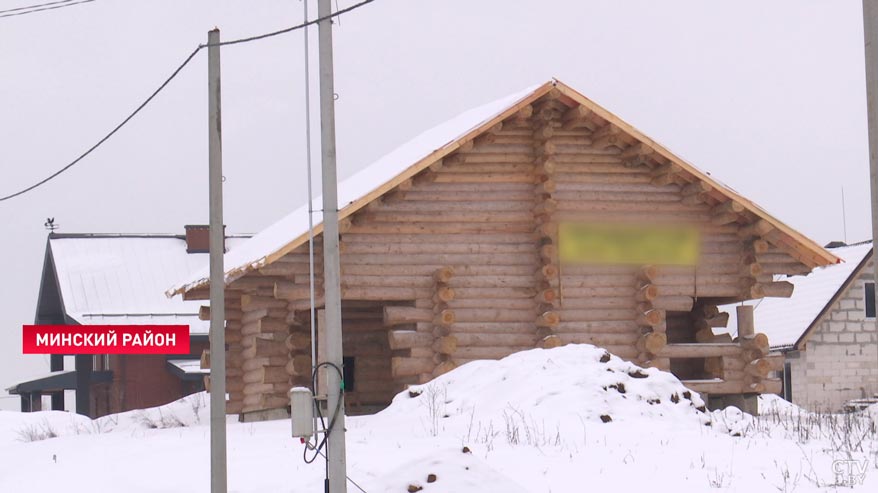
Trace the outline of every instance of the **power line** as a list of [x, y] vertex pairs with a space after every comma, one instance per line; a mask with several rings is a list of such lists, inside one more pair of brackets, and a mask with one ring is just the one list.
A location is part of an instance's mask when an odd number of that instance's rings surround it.
[[[307, 21], [301, 24], [276, 31], [239, 39], [220, 42], [218, 45], [222, 46], [238, 44], [260, 40], [284, 34], [313, 25], [315, 25], [324, 20], [334, 18], [357, 9], [375, 1], [376, 0], [364, 0], [360, 2], [344, 9], [342, 9], [323, 17], [319, 17], [311, 21]], [[207, 45], [201, 46], [206, 47]]]
[[0, 10], [0, 14], [17, 11], [26, 10], [59, 4], [68, 3], [74, 0], [59, 0], [57, 1], [29, 6]]
[[155, 91], [147, 98], [131, 113], [108, 133], [96, 143], [74, 160], [54, 173], [27, 188], [9, 195], [0, 198], [0, 202], [8, 200], [28, 192], [48, 182], [74, 166], [108, 140], [132, 119], [158, 95], [182, 70], [194, 57], [203, 47], [199, 46], [189, 54], [189, 55]]
[[350, 7], [337, 11], [326, 16], [309, 21], [284, 29], [255, 36], [222, 42], [215, 45], [203, 44], [198, 45], [158, 88], [148, 97], [132, 112], [100, 140], [75, 159], [57, 171], [33, 185], [12, 194], [0, 197], [1, 202], [20, 196], [39, 187], [60, 175], [78, 163], [108, 140], [131, 120], [144, 108], [188, 65], [198, 52], [209, 46], [222, 46], [246, 43], [276, 36], [314, 25], [324, 20], [333, 18], [352, 11], [375, 1], [376, 0], [364, 0], [359, 3], [355, 4]]
[[94, 0], [79, 0], [74, 2], [73, 0], [61, 0], [59, 1], [26, 7], [22, 7], [1, 11], [0, 12], [0, 18], [17, 16], [57, 9], [93, 2]]

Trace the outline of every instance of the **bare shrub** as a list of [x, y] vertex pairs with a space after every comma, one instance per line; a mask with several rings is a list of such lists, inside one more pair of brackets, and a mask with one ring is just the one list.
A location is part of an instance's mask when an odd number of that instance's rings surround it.
[[437, 437], [441, 428], [440, 421], [445, 415], [445, 406], [447, 399], [447, 386], [443, 385], [441, 388], [435, 384], [429, 384], [426, 388], [420, 395], [421, 399], [419, 403], [427, 409], [427, 429], [431, 436]]
[[40, 425], [27, 425], [16, 431], [19, 442], [34, 442], [54, 438], [59, 436], [57, 432], [47, 420], [44, 420]]

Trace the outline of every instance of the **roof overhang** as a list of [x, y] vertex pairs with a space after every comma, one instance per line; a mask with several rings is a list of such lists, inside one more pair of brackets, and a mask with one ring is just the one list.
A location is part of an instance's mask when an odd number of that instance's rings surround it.
[[[35, 392], [51, 392], [67, 390], [73, 390], [77, 388], [75, 371], [65, 371], [61, 372], [55, 372], [49, 375], [17, 384], [11, 387], [6, 389], [9, 394], [25, 394]], [[91, 376], [90, 383], [107, 383], [112, 381], [113, 375], [112, 371], [92, 371]]]

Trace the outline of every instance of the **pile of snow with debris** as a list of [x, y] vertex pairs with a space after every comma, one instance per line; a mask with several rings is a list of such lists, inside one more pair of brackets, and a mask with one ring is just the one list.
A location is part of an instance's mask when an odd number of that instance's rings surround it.
[[[468, 363], [430, 382], [400, 393], [386, 410], [371, 416], [349, 417], [346, 422], [348, 476], [368, 493], [521, 492], [672, 490], [678, 493], [712, 491], [833, 491], [839, 484], [871, 492], [878, 484], [874, 453], [878, 448], [878, 435], [869, 414], [817, 416], [773, 397], [761, 397], [759, 405], [766, 416], [752, 417], [734, 408], [705, 413], [702, 400], [668, 372], [640, 368], [589, 345], [571, 345], [559, 348], [529, 350], [500, 360]], [[18, 491], [23, 483], [32, 491], [108, 492], [209, 491], [209, 398], [201, 393], [165, 406], [92, 420], [62, 413], [0, 414], [0, 491]], [[229, 491], [240, 492], [321, 492], [324, 470], [322, 459], [305, 465], [302, 444], [291, 438], [288, 420], [239, 424], [234, 416], [228, 418]], [[44, 421], [52, 425], [54, 438], [20, 441], [15, 430]], [[836, 460], [869, 461], [865, 476], [839, 476]], [[347, 491], [361, 491], [351, 482]]]
[[477, 419], [503, 423], [513, 418], [533, 422], [581, 425], [581, 422], [664, 422], [670, 425], [702, 425], [709, 422], [702, 399], [688, 389], [672, 374], [652, 368], [643, 368], [612, 355], [605, 350], [588, 345], [569, 345], [552, 349], [535, 349], [518, 353], [497, 361], [479, 361], [464, 365], [424, 385], [415, 386], [397, 395], [390, 407], [378, 415], [379, 419], [400, 420], [424, 408], [435, 410], [440, 420], [465, 420]]

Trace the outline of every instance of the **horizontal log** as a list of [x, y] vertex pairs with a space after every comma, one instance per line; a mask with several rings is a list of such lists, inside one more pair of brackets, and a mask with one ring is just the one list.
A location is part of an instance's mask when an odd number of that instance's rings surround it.
[[[600, 346], [612, 354], [621, 358], [630, 360], [637, 356], [638, 352], [633, 344], [624, 344], [614, 345], [604, 344]], [[576, 337], [575, 334], [558, 334], [558, 337], [566, 344], [574, 344], [577, 343], [569, 339], [572, 337]]]
[[414, 376], [426, 373], [432, 373], [435, 367], [432, 359], [424, 358], [393, 357], [391, 360], [391, 370], [394, 378], [408, 376]]
[[578, 322], [601, 321], [635, 321], [636, 316], [636, 310], [632, 309], [590, 309], [582, 310], [562, 309], [561, 314], [563, 321]]
[[560, 314], [554, 311], [546, 311], [539, 314], [536, 319], [536, 325], [539, 327], [554, 327], [559, 324], [561, 319]]
[[282, 308], [286, 307], [287, 303], [283, 301], [272, 298], [256, 296], [246, 294], [241, 296], [241, 301], [242, 311], [246, 312], [264, 309]]
[[255, 383], [267, 383], [271, 384], [278, 383], [288, 383], [289, 377], [283, 365], [276, 367], [264, 367], [249, 371], [244, 373], [243, 378], [244, 385]]
[[701, 393], [722, 395], [727, 394], [739, 394], [744, 392], [744, 386], [742, 381], [728, 381], [716, 379], [717, 380], [682, 380], [683, 385], [693, 391]]
[[455, 323], [457, 319], [457, 314], [454, 310], [448, 309], [442, 310], [434, 316], [433, 323], [440, 326], [449, 326]]
[[[436, 263], [431, 263], [420, 265], [401, 265], [390, 263], [382, 265], [366, 265], [350, 264], [342, 257], [342, 275], [395, 276], [409, 276], [430, 277], [440, 265]], [[506, 266], [502, 265], [463, 265], [457, 267], [458, 279], [469, 277], [496, 276], [508, 275], [513, 276], [531, 276], [534, 269], [533, 265]]]
[[744, 372], [748, 375], [760, 378], [765, 378], [768, 374], [771, 369], [771, 363], [764, 359], [758, 359], [752, 361], [745, 365]]
[[242, 356], [246, 359], [261, 357], [283, 356], [287, 354], [288, 350], [283, 342], [275, 341], [268, 341], [256, 338], [252, 346], [246, 347], [242, 350]]
[[639, 325], [644, 326], [653, 327], [665, 322], [666, 313], [662, 310], [658, 309], [651, 309], [637, 314], [635, 320]]
[[419, 308], [399, 306], [385, 306], [383, 309], [383, 321], [384, 325], [389, 326], [404, 324], [408, 324], [420, 322], [429, 322], [433, 320], [434, 314], [432, 310]]
[[523, 334], [534, 335], [535, 325], [532, 321], [522, 322], [463, 322], [457, 321], [452, 326], [453, 332], [458, 335], [465, 333], [491, 333], [495, 332], [499, 334], [507, 333], [510, 334]]
[[441, 285], [443, 286], [437, 286], [434, 293], [433, 298], [434, 303], [445, 303], [449, 302], [455, 298], [455, 291], [452, 287]]
[[763, 355], [767, 355], [770, 348], [770, 344], [767, 336], [763, 333], [758, 333], [751, 336], [740, 337], [738, 341], [742, 348], [759, 351]]
[[492, 298], [466, 298], [462, 299], [456, 299], [448, 302], [447, 307], [454, 309], [472, 308], [475, 309], [499, 309], [528, 310], [533, 309], [534, 305], [534, 300], [530, 298], [516, 298], [512, 299]]
[[[351, 230], [352, 233], [381, 235], [396, 234], [408, 235], [415, 234], [439, 235], [444, 234], [467, 234], [472, 235], [495, 234], [519, 234], [532, 233], [533, 229], [530, 222], [515, 222], [453, 223], [406, 223], [402, 224], [390, 223], [377, 223], [369, 222], [362, 225], [354, 225]], [[444, 264], [450, 263], [448, 261], [440, 261]]]
[[738, 236], [742, 238], [757, 237], [763, 236], [774, 230], [774, 226], [764, 219], [760, 219], [755, 222], [739, 228], [738, 232]]
[[525, 346], [521, 347], [517, 346], [506, 347], [496, 346], [490, 347], [458, 347], [455, 353], [455, 359], [459, 358], [471, 360], [485, 359], [490, 360], [499, 359], [523, 350], [532, 349], [532, 346]]
[[792, 296], [794, 289], [794, 285], [787, 281], [780, 281], [776, 282], [764, 283], [761, 286], [765, 297], [779, 297], [788, 298]]
[[619, 309], [634, 310], [637, 305], [637, 300], [626, 296], [610, 296], [602, 297], [598, 296], [590, 297], [574, 297], [568, 296], [563, 299], [562, 309]]
[[649, 353], [657, 356], [667, 344], [667, 338], [666, 334], [659, 332], [650, 332], [652, 333], [643, 334], [637, 341], [637, 347], [640, 351]]
[[285, 334], [256, 334], [242, 337], [241, 344], [242, 351], [248, 348], [259, 345], [274, 344], [284, 346]]
[[448, 355], [453, 355], [458, 348], [458, 339], [452, 335], [439, 337], [434, 341], [431, 347], [436, 353]]
[[496, 331], [491, 332], [455, 332], [455, 336], [458, 341], [458, 346], [464, 347], [489, 347], [496, 346], [519, 347], [524, 347], [533, 345], [536, 339], [533, 333], [507, 333]]
[[627, 345], [633, 348], [640, 336], [639, 334], [631, 333], [571, 333], [557, 333], [556, 335], [566, 343], [581, 344], [589, 344], [601, 347], [623, 346]]
[[701, 358], [730, 356], [738, 356], [742, 353], [739, 345], [732, 343], [683, 343], [681, 344], [668, 344], [660, 351], [659, 356], [671, 358]]
[[391, 301], [395, 300], [408, 301], [418, 299], [429, 299], [432, 295], [432, 290], [427, 288], [380, 287], [366, 288], [352, 287], [342, 286], [342, 295], [343, 299], [360, 300]]
[[428, 347], [432, 344], [434, 339], [432, 335], [428, 333], [405, 330], [391, 330], [387, 333], [390, 350], [409, 349], [413, 347]]
[[689, 312], [693, 309], [694, 299], [689, 296], [662, 296], [660, 295], [650, 301], [655, 308], [668, 311]]
[[562, 311], [562, 321], [553, 329], [555, 333], [633, 333], [640, 334], [640, 327], [630, 318], [624, 320], [614, 321], [570, 321], [563, 318], [565, 312]]
[[533, 320], [534, 312], [530, 310], [511, 310], [489, 309], [458, 309], [453, 312], [457, 322], [520, 322], [529, 320]]

